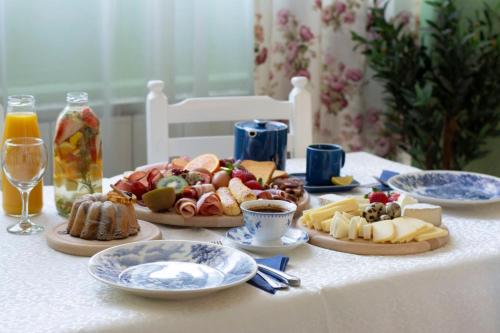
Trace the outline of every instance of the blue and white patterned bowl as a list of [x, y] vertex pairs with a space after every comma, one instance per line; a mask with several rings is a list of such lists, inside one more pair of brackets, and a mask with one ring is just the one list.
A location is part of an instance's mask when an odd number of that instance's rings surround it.
[[89, 273], [98, 280], [114, 287], [144, 296], [158, 298], [175, 299], [196, 297], [244, 283], [255, 275], [257, 268], [255, 260], [248, 255], [235, 249], [209, 243], [189, 241], [157, 240], [131, 243], [113, 247], [100, 252], [93, 256], [90, 260], [88, 266]]
[[500, 202], [500, 179], [496, 177], [477, 173], [454, 171], [424, 171], [420, 172], [403, 174], [390, 178], [388, 182], [393, 189], [398, 191], [407, 193], [416, 198], [420, 201], [432, 203], [444, 206], [457, 206], [461, 205]]
[[[262, 242], [266, 242], [278, 240], [286, 233], [292, 223], [295, 212], [297, 208], [296, 204], [281, 200], [254, 200], [243, 202], [240, 207], [243, 212], [243, 217], [246, 228], [256, 241]], [[270, 208], [271, 207], [277, 207], [284, 210], [283, 212], [262, 212], [251, 210], [254, 209]]]

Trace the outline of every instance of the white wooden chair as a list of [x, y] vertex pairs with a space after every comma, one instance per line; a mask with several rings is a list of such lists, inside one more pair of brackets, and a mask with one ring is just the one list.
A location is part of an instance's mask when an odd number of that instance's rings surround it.
[[305, 88], [308, 82], [306, 77], [295, 77], [290, 80], [294, 88], [290, 92], [288, 101], [279, 101], [266, 96], [217, 97], [188, 99], [176, 104], [168, 104], [168, 100], [163, 91], [164, 85], [163, 81], [154, 80], [147, 83], [149, 91], [146, 102], [147, 164], [169, 160], [173, 156], [196, 156], [200, 154], [209, 152], [214, 153], [221, 158], [234, 156], [234, 139], [233, 135], [217, 136], [206, 136], [171, 138], [169, 134], [169, 124], [179, 124], [264, 119], [268, 120], [277, 119], [289, 121], [289, 130], [287, 148], [292, 157], [305, 157], [306, 147], [312, 143], [312, 114], [311, 95]]

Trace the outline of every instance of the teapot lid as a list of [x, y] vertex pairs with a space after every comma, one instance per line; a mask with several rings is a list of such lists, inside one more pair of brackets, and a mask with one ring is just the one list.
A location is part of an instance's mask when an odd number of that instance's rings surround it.
[[249, 131], [248, 130], [261, 132], [268, 131], [276, 131], [287, 130], [288, 126], [281, 122], [257, 119], [252, 121], [241, 121], [236, 123], [235, 126], [236, 128]]

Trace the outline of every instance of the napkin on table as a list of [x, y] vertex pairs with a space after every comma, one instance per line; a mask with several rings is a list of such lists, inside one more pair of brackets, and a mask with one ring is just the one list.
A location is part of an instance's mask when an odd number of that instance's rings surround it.
[[[284, 271], [289, 261], [289, 257], [284, 256], [280, 255], [278, 255], [268, 258], [256, 259], [256, 262], [262, 264], [266, 265], [275, 269], [280, 269], [278, 270]], [[274, 294], [277, 290], [273, 288], [263, 279], [257, 275], [247, 282], [248, 283], [269, 293]]]
[[[387, 170], [383, 170], [379, 177], [381, 180], [387, 182], [390, 178], [394, 176], [399, 175], [399, 173], [393, 171]], [[391, 189], [391, 188], [382, 184], [378, 185], [373, 187], [376, 188], [382, 191], [390, 191]]]

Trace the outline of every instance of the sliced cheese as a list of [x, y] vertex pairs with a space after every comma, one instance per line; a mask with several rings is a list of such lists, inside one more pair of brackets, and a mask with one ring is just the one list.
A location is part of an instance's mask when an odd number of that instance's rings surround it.
[[404, 207], [402, 215], [408, 217], [413, 217], [431, 223], [436, 226], [441, 225], [442, 215], [442, 208], [439, 206], [430, 204], [422, 203], [417, 203], [413, 204], [409, 204]]
[[330, 227], [330, 234], [335, 238], [346, 238], [348, 235], [348, 221], [344, 218], [340, 212], [337, 212], [333, 218], [333, 220]]
[[358, 209], [354, 209], [356, 210], [347, 211], [346, 213], [350, 214], [352, 216], [361, 216], [362, 214], [362, 212]]
[[332, 220], [333, 219], [327, 219], [321, 222], [321, 228], [323, 232], [325, 232], [329, 233], [330, 231], [330, 227]]
[[426, 232], [433, 229], [433, 225], [427, 222], [423, 221], [419, 219], [408, 217], [399, 217], [392, 220], [394, 224], [403, 224], [408, 226], [403, 226], [399, 229], [403, 230], [411, 228], [415, 230], [413, 233], [408, 233], [404, 236], [396, 237], [398, 238], [397, 242], [401, 243], [408, 242], [412, 241], [415, 237], [422, 233]]
[[312, 224], [312, 220], [308, 219], [304, 217], [302, 219], [301, 217], [301, 222], [306, 226], [311, 229], [313, 228]]
[[419, 235], [415, 238], [418, 242], [432, 239], [446, 236], [447, 234], [448, 236], [448, 231], [444, 229], [436, 227], [435, 227], [431, 230], [426, 232]]
[[354, 240], [358, 238], [358, 226], [360, 222], [359, 219], [360, 218], [356, 216], [351, 218], [349, 222], [348, 234], [348, 238], [351, 240]]
[[394, 238], [395, 234], [395, 229], [394, 225], [391, 220], [386, 220], [378, 222], [377, 222], [370, 224], [372, 225], [372, 229], [373, 241], [377, 243], [387, 242], [392, 240]]
[[352, 202], [357, 203], [356, 199], [352, 197], [347, 197], [349, 198], [344, 198], [341, 200], [324, 205], [319, 207], [308, 209], [303, 211], [303, 215], [306, 216], [310, 214], [310, 213], [317, 212], [330, 209], [336, 207], [344, 205], [349, 202], [352, 206]]
[[[367, 220], [363, 217], [359, 217], [358, 230], [358, 237], [364, 238], [364, 233], [363, 229], [366, 224], [368, 224]], [[371, 228], [370, 230], [370, 239], [371, 237]]]
[[394, 223], [395, 231], [395, 235], [393, 239], [392, 238], [391, 243], [398, 243], [404, 241], [408, 239], [412, 239], [417, 235], [419, 231], [418, 227], [414, 224], [405, 220], [406, 219], [395, 219], [391, 221]]
[[363, 239], [368, 240], [370, 240], [372, 237], [372, 224], [367, 224], [369, 223], [362, 225]]
[[334, 216], [335, 212], [343, 212], [352, 211], [358, 209], [358, 202], [353, 198], [349, 198], [351, 199], [347, 199], [340, 204], [326, 209], [320, 209], [316, 211], [303, 212], [304, 216], [309, 219], [315, 224]]
[[342, 214], [345, 218], [349, 220], [353, 217], [355, 216], [353, 215], [352, 215], [344, 211], [343, 210]]

